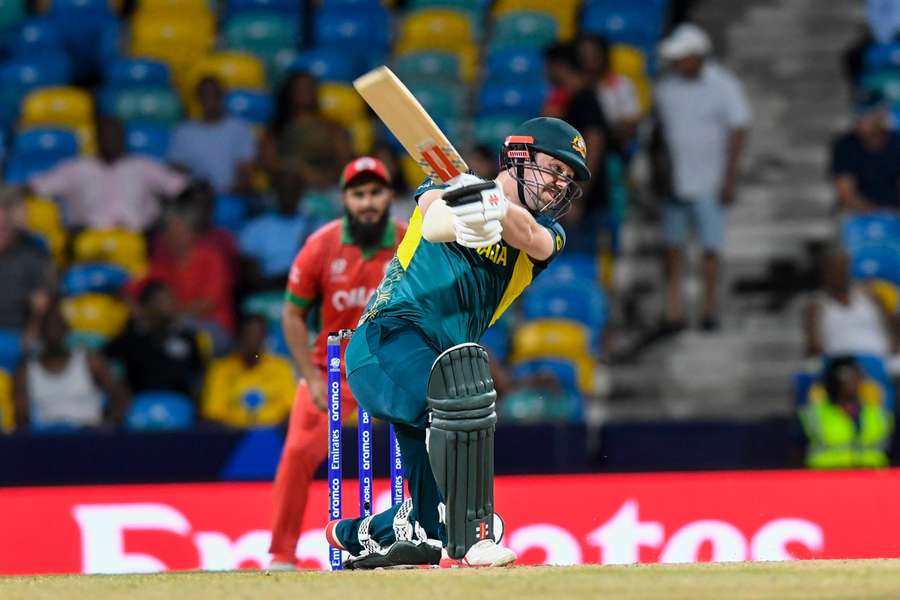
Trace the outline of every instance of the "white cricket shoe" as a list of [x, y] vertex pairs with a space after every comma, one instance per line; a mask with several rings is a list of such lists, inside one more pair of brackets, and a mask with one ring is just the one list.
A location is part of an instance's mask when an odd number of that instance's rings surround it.
[[441, 568], [467, 567], [471, 568], [488, 567], [501, 567], [513, 564], [518, 557], [513, 550], [500, 546], [493, 539], [484, 539], [470, 547], [464, 558], [457, 560], [444, 556], [441, 561]]
[[273, 561], [269, 566], [267, 570], [271, 572], [285, 572], [296, 571], [297, 569], [296, 565], [292, 563], [280, 561]]

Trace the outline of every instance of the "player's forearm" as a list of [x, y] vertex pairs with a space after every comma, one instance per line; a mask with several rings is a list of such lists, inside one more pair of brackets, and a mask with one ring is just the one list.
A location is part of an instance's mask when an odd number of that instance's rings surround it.
[[511, 246], [525, 252], [529, 256], [537, 260], [545, 260], [551, 256], [553, 249], [553, 240], [545, 228], [538, 224], [528, 211], [520, 206], [510, 203], [505, 217], [501, 220], [503, 240]]
[[425, 216], [434, 201], [441, 198], [445, 190], [441, 189], [431, 189], [420, 195], [417, 201], [419, 209], [423, 216]]
[[297, 312], [290, 310], [285, 310], [283, 316], [283, 324], [285, 336], [290, 352], [300, 371], [302, 376], [307, 379], [313, 377], [316, 372], [316, 368], [313, 362], [311, 353], [308, 345], [309, 333], [305, 321]]

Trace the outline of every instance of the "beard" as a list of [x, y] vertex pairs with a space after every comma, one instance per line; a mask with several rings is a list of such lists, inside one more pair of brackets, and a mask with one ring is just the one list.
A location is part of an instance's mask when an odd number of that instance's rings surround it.
[[362, 248], [368, 249], [377, 246], [381, 241], [383, 237], [389, 221], [389, 211], [385, 210], [377, 222], [369, 223], [365, 223], [358, 220], [351, 213], [347, 213], [349, 233], [354, 243]]

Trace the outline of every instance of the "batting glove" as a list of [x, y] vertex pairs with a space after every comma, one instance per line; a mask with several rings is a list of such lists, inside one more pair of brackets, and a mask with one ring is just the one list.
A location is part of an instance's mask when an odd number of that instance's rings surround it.
[[501, 241], [502, 227], [498, 219], [493, 219], [485, 223], [471, 225], [464, 222], [458, 218], [454, 218], [454, 229], [456, 236], [456, 242], [463, 246], [476, 249], [488, 246], [493, 246]]
[[481, 225], [494, 220], [499, 221], [507, 214], [508, 201], [499, 185], [492, 181], [479, 181], [479, 183], [464, 186], [445, 192], [443, 198], [449, 209], [458, 220], [470, 226]]

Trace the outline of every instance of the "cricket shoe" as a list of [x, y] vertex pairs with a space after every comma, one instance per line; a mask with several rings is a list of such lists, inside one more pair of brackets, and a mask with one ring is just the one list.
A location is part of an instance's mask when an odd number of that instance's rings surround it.
[[440, 564], [441, 568], [469, 568], [500, 567], [512, 565], [517, 560], [517, 555], [513, 550], [500, 546], [493, 539], [484, 539], [471, 546], [462, 559], [454, 559], [444, 554], [441, 559]]
[[405, 569], [435, 567], [439, 566], [442, 555], [440, 541], [434, 540], [429, 540], [425, 542], [397, 541], [377, 552], [367, 552], [358, 557], [352, 557], [343, 563], [343, 569], [350, 570], [397, 569]]
[[279, 561], [276, 560], [271, 563], [266, 571], [273, 572], [287, 572], [296, 571], [297, 569], [296, 565], [293, 562]]

